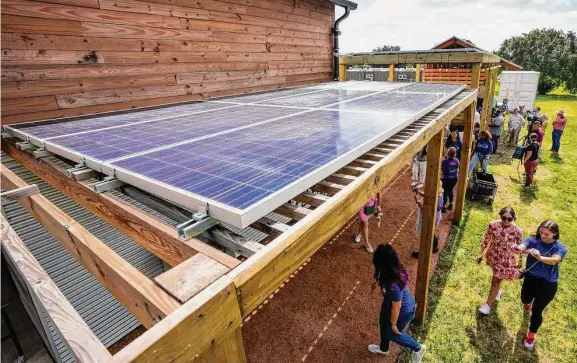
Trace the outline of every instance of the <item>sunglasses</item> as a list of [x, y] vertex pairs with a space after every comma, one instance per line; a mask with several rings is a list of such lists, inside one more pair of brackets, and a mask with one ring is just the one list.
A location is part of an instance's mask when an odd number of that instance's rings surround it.
[[502, 216], [501, 219], [504, 222], [511, 222], [515, 219], [512, 217], [511, 217]]

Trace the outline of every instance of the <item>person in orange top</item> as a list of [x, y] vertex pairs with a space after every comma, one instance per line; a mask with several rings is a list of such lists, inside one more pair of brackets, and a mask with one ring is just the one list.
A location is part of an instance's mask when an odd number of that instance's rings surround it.
[[496, 300], [500, 300], [502, 292], [501, 286], [502, 280], [514, 280], [519, 278], [521, 274], [520, 269], [520, 264], [516, 263], [515, 254], [517, 246], [521, 244], [523, 240], [522, 230], [513, 223], [516, 219], [514, 208], [510, 207], [504, 207], [499, 213], [501, 220], [490, 222], [482, 243], [477, 262], [480, 264], [483, 259], [483, 252], [487, 250], [486, 257], [487, 263], [491, 268], [493, 272], [490, 291], [485, 304], [478, 311], [487, 316], [490, 312], [492, 303]]
[[565, 117], [564, 110], [558, 110], [556, 119], [553, 122], [553, 129], [552, 133], [553, 145], [551, 151], [555, 153], [559, 153], [560, 144], [560, 140], [567, 122], [567, 118]]

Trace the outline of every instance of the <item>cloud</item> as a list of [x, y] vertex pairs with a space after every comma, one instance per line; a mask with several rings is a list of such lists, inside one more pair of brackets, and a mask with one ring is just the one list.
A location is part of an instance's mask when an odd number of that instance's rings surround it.
[[[497, 49], [503, 40], [514, 35], [518, 35], [536, 28], [552, 27], [557, 29], [577, 31], [577, 1], [571, 0], [418, 0], [360, 0], [357, 10], [352, 11], [349, 17], [341, 25], [342, 34], [340, 39], [341, 53], [354, 52], [367, 52], [378, 46], [386, 45], [399, 45], [405, 50], [428, 49], [452, 36], [469, 39], [481, 48], [491, 51]], [[340, 7], [337, 11], [337, 17], [342, 14]]]

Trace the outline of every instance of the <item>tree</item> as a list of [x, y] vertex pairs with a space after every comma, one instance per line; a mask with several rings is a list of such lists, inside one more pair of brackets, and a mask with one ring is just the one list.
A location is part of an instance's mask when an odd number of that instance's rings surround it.
[[552, 29], [535, 29], [528, 33], [525, 33], [520, 36], [514, 36], [504, 41], [496, 53], [500, 56], [520, 65], [526, 70], [540, 71], [540, 80], [538, 90], [541, 94], [546, 93], [556, 87], [566, 83], [573, 76], [570, 72], [571, 56], [569, 43], [573, 41], [563, 31]]
[[397, 45], [383, 45], [385, 46], [375, 48], [374, 47], [373, 52], [379, 52], [396, 51], [400, 51], [401, 49], [401, 47]]
[[569, 48], [569, 52], [573, 54], [576, 53], [577, 53], [577, 36], [575, 32], [573, 31], [568, 31], [567, 34], [567, 44]]
[[577, 94], [577, 53], [571, 55], [570, 60], [568, 76], [565, 85], [566, 90], [573, 94]]

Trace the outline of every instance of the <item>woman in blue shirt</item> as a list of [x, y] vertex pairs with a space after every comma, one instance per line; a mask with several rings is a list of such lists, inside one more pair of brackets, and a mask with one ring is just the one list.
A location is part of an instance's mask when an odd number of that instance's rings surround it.
[[469, 175], [472, 173], [477, 163], [481, 162], [483, 170], [487, 170], [488, 163], [490, 156], [493, 152], [493, 143], [491, 140], [492, 137], [490, 132], [484, 130], [479, 133], [479, 138], [476, 143], [472, 158], [469, 169]]
[[520, 250], [525, 251], [529, 254], [526, 264], [526, 272], [524, 281], [522, 286], [521, 299], [526, 310], [531, 312], [531, 317], [529, 330], [523, 344], [530, 350], [534, 347], [537, 331], [541, 325], [543, 320], [542, 314], [547, 305], [552, 301], [556, 294], [558, 286], [559, 272], [559, 264], [563, 259], [567, 252], [567, 247], [559, 241], [559, 227], [555, 221], [547, 220], [540, 224], [535, 236], [528, 237], [519, 247]]
[[409, 324], [413, 318], [415, 313], [415, 301], [408, 288], [409, 282], [409, 277], [396, 252], [390, 244], [381, 244], [376, 249], [373, 255], [373, 263], [375, 267], [374, 278], [381, 288], [383, 295], [383, 301], [381, 307], [379, 322], [381, 339], [380, 344], [370, 344], [368, 347], [369, 351], [378, 354], [388, 355], [391, 340], [402, 346], [409, 348], [414, 351], [412, 362], [415, 363], [421, 362], [426, 350], [426, 346], [420, 344], [403, 331]]
[[451, 133], [447, 138], [445, 142], [445, 154], [448, 152], [449, 148], [454, 147], [456, 150], [456, 158], [460, 160], [461, 154], [462, 144], [463, 146], [461, 139], [460, 139], [458, 130], [454, 129]]

